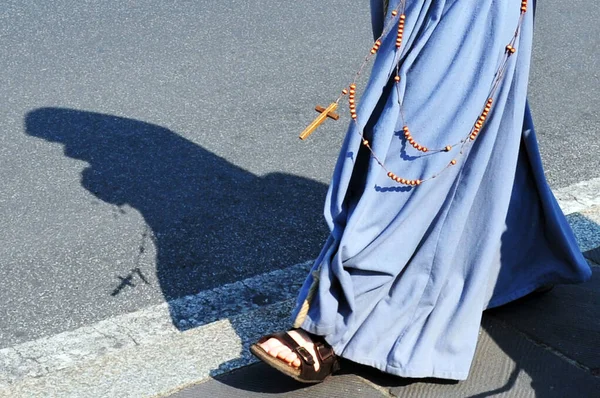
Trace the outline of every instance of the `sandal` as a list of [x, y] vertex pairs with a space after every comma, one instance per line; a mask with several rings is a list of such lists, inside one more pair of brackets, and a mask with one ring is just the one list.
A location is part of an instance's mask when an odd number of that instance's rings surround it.
[[[313, 357], [307, 349], [301, 346], [286, 332], [281, 332], [262, 337], [258, 342], [250, 346], [250, 351], [258, 358], [272, 367], [302, 383], [319, 383], [335, 372], [339, 370], [339, 363], [338, 358], [334, 353], [332, 347], [328, 345], [322, 337], [310, 334], [309, 335], [314, 345], [320, 367], [318, 371], [315, 371], [314, 366], [315, 362]], [[297, 355], [301, 362], [300, 368], [296, 368], [284, 361], [271, 355], [259, 345], [274, 337], [275, 338]]]

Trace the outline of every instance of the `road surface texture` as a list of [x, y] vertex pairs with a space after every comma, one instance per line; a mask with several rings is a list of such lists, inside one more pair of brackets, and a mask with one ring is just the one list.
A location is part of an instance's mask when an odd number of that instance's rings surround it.
[[[327, 105], [348, 82], [371, 44], [368, 2], [327, 1], [269, 2], [260, 0], [169, 2], [66, 1], [43, 2], [6, 0], [0, 9], [0, 81], [4, 100], [0, 109], [0, 216], [3, 222], [0, 242], [0, 396], [36, 396], [34, 387], [76, 396], [151, 396], [170, 392], [250, 363], [242, 347], [264, 332], [284, 327], [290, 302], [328, 232], [322, 219], [322, 203], [349, 117], [327, 122], [305, 143], [296, 136], [313, 117], [315, 104]], [[600, 168], [599, 63], [600, 7], [596, 2], [547, 0], [539, 4], [529, 94], [548, 178], [553, 189], [561, 195], [584, 251], [600, 246], [595, 206]], [[484, 322], [480, 347], [491, 360], [489, 369], [504, 369], [487, 390], [536, 382], [546, 367], [569, 365], [584, 397], [588, 378], [599, 365], [578, 356], [588, 337], [571, 341], [568, 330], [548, 336], [537, 333], [552, 324], [583, 322], [591, 333], [599, 333], [598, 324], [585, 324], [583, 316], [600, 297], [597, 278], [585, 286], [558, 288], [538, 305], [557, 306], [557, 318], [523, 322], [528, 315], [517, 311], [514, 317], [493, 314]], [[198, 386], [240, 386], [235, 373]], [[381, 392], [382, 381], [369, 381], [364, 397]], [[188, 374], [177, 366], [199, 362], [203, 364]], [[152, 358], [170, 360], [171, 372], [159, 367]], [[359, 382], [346, 375], [337, 382], [351, 386]], [[111, 386], [112, 390], [84, 390], [82, 386]], [[566, 299], [580, 312], [562, 311]], [[586, 355], [600, 357], [596, 346], [586, 348]], [[261, 373], [261, 367], [242, 370]], [[103, 364], [114, 370], [103, 374]]]

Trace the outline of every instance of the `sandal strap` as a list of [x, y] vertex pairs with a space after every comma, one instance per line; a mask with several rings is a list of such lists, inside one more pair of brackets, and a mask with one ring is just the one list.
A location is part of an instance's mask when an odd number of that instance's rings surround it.
[[306, 331], [314, 345], [315, 351], [317, 355], [317, 359], [319, 362], [319, 370], [315, 371], [314, 366], [302, 366], [301, 371], [301, 377], [308, 380], [322, 380], [331, 374], [339, 370], [340, 367], [338, 358], [335, 354], [332, 347], [328, 344], [322, 336], [315, 335]]
[[319, 343], [315, 344], [317, 354], [319, 357], [323, 356], [324, 359], [318, 357], [319, 363], [319, 370], [315, 372], [314, 366], [305, 366], [302, 363], [301, 374], [301, 378], [308, 380], [324, 380], [326, 377], [339, 370], [339, 363], [337, 357], [333, 353], [332, 349]]
[[310, 367], [314, 366], [315, 362], [313, 357], [310, 353], [306, 348], [302, 346], [295, 340], [286, 332], [282, 332], [284, 333], [279, 333], [275, 334], [276, 338], [298, 355], [300, 359]]
[[318, 342], [316, 343], [315, 344], [315, 350], [319, 356], [320, 362], [324, 362], [335, 355], [333, 351], [333, 348], [328, 345], [329, 344], [325, 344]]

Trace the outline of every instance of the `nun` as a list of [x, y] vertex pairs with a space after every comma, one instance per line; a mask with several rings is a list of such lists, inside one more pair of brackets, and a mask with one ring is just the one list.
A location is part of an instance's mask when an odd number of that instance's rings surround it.
[[357, 79], [341, 92], [339, 103], [348, 103], [352, 119], [337, 162], [325, 204], [325, 217], [331, 232], [299, 294], [291, 330], [263, 337], [250, 348], [254, 355], [284, 373], [304, 383], [320, 382], [339, 369], [339, 357], [403, 377], [466, 380], [475, 352], [482, 312], [558, 284], [584, 282], [592, 273], [578, 248], [573, 234], [546, 181], [526, 96], [531, 55], [534, 0], [371, 0], [374, 37], [371, 74], [360, 99], [355, 96]]

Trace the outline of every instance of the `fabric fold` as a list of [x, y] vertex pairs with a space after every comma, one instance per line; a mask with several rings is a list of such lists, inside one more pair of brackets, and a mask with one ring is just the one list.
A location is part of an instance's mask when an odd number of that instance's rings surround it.
[[[520, 0], [501, 1], [491, 0], [407, 1], [404, 49], [396, 52], [394, 28], [385, 36], [373, 66], [373, 70], [358, 107], [358, 123], [351, 123], [338, 159], [326, 201], [325, 217], [332, 232], [313, 268], [298, 297], [298, 305], [291, 316], [296, 320], [304, 304], [308, 304], [306, 317], [299, 323], [304, 330], [324, 336], [339, 356], [403, 377], [435, 377], [461, 380], [467, 377], [475, 350], [482, 310], [522, 297], [546, 283], [580, 283], [590, 277], [590, 269], [578, 249], [574, 237], [545, 180], [526, 99], [533, 25], [532, 13], [527, 11], [516, 45], [518, 52], [509, 58], [508, 66], [494, 99], [494, 105], [479, 137], [471, 144], [440, 153], [420, 153], [408, 145], [401, 129], [406, 122], [417, 140], [432, 148], [442, 148], [466, 138], [489, 94], [491, 84], [520, 18]], [[393, 182], [361, 143], [360, 128], [388, 169], [409, 179], [425, 179], [443, 169], [441, 175], [416, 187], [403, 186]], [[385, 17], [381, 1], [372, 0], [374, 31], [382, 29], [399, 2], [391, 0]], [[396, 89], [393, 74], [398, 63], [401, 81]], [[399, 102], [403, 105], [406, 120], [402, 118]], [[446, 167], [455, 158], [457, 165]]]

